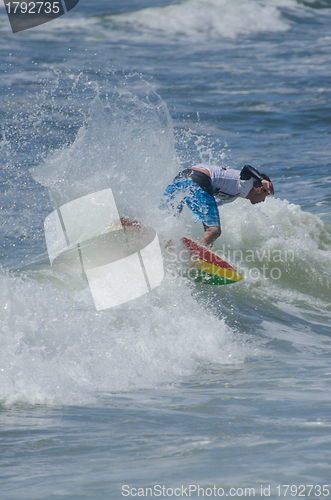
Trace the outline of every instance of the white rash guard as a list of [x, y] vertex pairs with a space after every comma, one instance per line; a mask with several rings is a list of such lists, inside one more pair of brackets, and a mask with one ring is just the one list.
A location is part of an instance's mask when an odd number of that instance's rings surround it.
[[234, 201], [238, 197], [246, 198], [246, 197], [253, 186], [253, 178], [246, 180], [240, 179], [240, 171], [228, 168], [210, 165], [200, 164], [195, 166], [196, 168], [208, 170], [210, 174], [212, 187], [214, 192], [215, 199], [218, 206]]

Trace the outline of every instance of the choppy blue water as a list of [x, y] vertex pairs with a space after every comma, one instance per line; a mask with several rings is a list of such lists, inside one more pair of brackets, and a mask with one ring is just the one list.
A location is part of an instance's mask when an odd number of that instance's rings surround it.
[[[43, 499], [118, 499], [136, 496], [166, 498], [248, 498], [331, 498], [330, 458], [331, 310], [331, 161], [330, 129], [331, 121], [331, 2], [327, 0], [188, 0], [179, 2], [138, 0], [81, 2], [69, 14], [42, 26], [13, 35], [4, 8], [0, 5], [1, 113], [0, 429], [0, 500]], [[186, 210], [178, 221], [159, 215], [157, 205], [163, 190], [179, 169], [202, 161], [239, 168], [248, 163], [271, 175], [277, 196], [256, 207], [241, 199], [220, 209], [223, 233], [215, 246], [246, 278], [240, 283], [224, 287], [197, 286], [183, 278], [166, 277], [160, 286], [141, 298], [112, 309], [96, 312], [85, 282], [52, 272], [48, 259], [43, 226], [46, 216], [60, 205], [85, 194], [111, 186], [122, 213], [152, 224], [165, 238], [184, 233], [198, 240], [202, 230]]]

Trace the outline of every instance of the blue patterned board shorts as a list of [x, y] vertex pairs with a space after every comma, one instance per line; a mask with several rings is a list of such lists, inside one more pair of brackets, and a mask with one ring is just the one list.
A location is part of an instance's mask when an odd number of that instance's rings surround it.
[[183, 209], [184, 202], [192, 212], [194, 222], [201, 221], [207, 226], [220, 226], [220, 219], [217, 205], [214, 197], [209, 194], [189, 178], [175, 178], [174, 180], [165, 190], [160, 208], [176, 215], [179, 215]]

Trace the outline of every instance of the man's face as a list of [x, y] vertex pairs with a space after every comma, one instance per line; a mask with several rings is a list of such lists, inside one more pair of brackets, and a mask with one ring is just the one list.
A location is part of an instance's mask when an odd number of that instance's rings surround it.
[[254, 189], [253, 194], [250, 200], [252, 204], [256, 204], [262, 202], [264, 202], [269, 193], [268, 193], [266, 189], [263, 186], [258, 188], [252, 188]]

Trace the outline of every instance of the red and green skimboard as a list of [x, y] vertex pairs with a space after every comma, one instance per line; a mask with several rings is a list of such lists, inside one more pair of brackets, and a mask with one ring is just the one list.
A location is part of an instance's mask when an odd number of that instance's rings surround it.
[[182, 240], [183, 244], [190, 254], [191, 267], [186, 273], [189, 278], [198, 283], [201, 283], [215, 285], [222, 285], [236, 283], [244, 278], [230, 265], [215, 253], [211, 251], [187, 237], [183, 237]]

